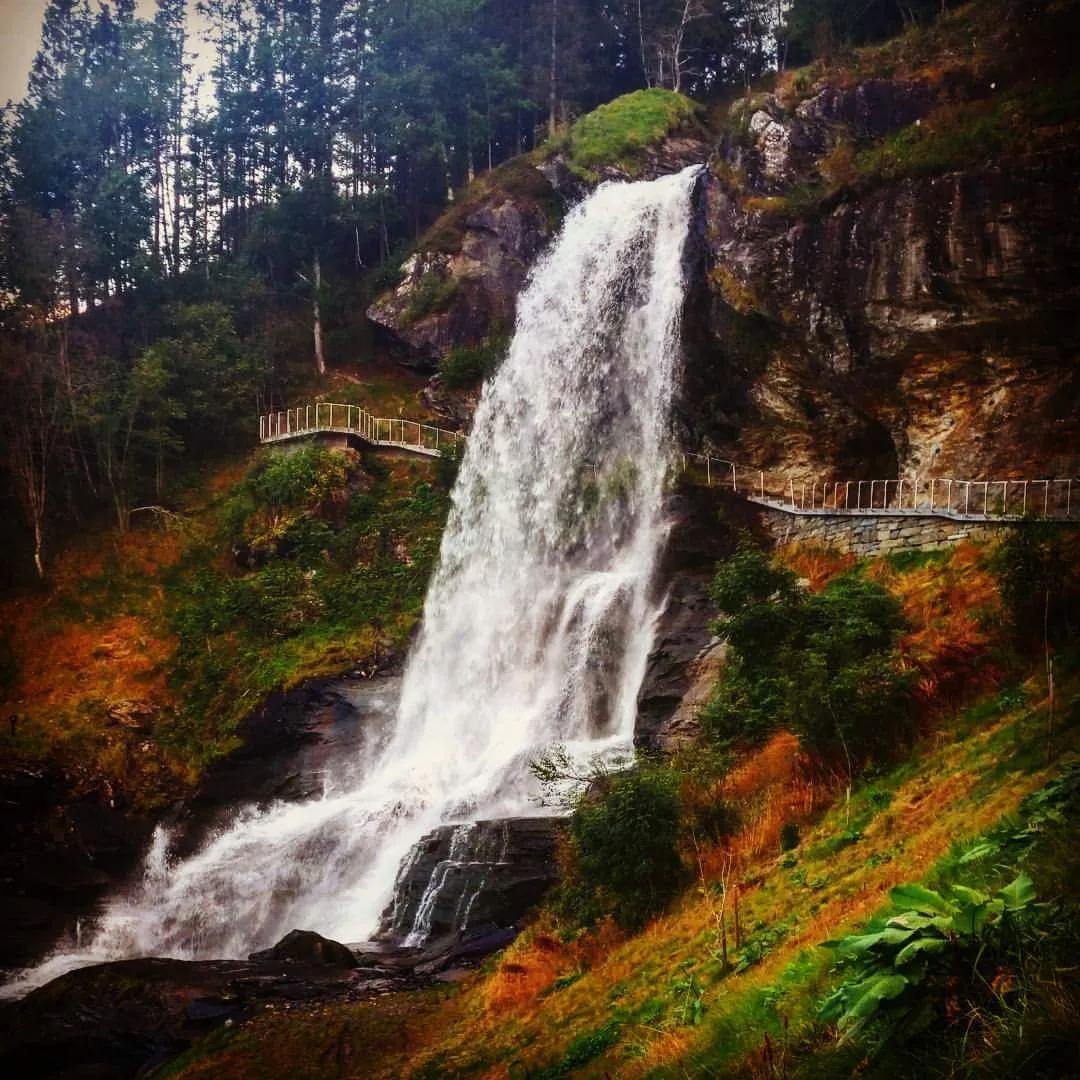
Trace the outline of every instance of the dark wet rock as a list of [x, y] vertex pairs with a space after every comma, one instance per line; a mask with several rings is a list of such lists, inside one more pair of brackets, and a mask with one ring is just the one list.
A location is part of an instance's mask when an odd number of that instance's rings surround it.
[[241, 1023], [268, 1005], [324, 1001], [356, 1001], [425, 984], [407, 967], [358, 970], [338, 965], [285, 961], [275, 970], [261, 963], [238, 961], [186, 961], [167, 959], [138, 959], [98, 965], [64, 975], [17, 1002], [0, 1005], [0, 1075], [27, 1080], [66, 1077], [93, 1077], [127, 1080], [187, 1049], [193, 1039], [224, 1023]]
[[710, 625], [716, 613], [708, 591], [718, 562], [733, 552], [742, 533], [760, 534], [754, 510], [721, 487], [686, 487], [666, 499], [665, 512], [672, 525], [659, 576], [666, 590], [666, 601], [638, 697], [635, 744], [643, 748], [667, 748], [676, 734], [668, 726], [679, 713], [678, 740], [687, 737], [692, 730], [693, 709], [683, 708], [689, 692], [696, 687], [700, 698], [701, 664], [715, 643]]
[[147, 815], [132, 813], [120, 800], [98, 793], [72, 797], [78, 781], [60, 769], [14, 768], [0, 771], [0, 968], [17, 968], [31, 962], [54, 943], [74, 933], [76, 915], [91, 913], [102, 896], [123, 881], [149, 840], [154, 821]]
[[[194, 850], [209, 830], [239, 804], [266, 805], [275, 801], [299, 801], [321, 796], [329, 773], [336, 766], [359, 760], [362, 755], [372, 752], [386, 734], [389, 713], [375, 709], [376, 697], [384, 692], [393, 698], [396, 681], [371, 678], [371, 668], [360, 669], [346, 677], [311, 680], [292, 691], [275, 693], [243, 721], [238, 732], [242, 746], [210, 767], [197, 793], [178, 816], [174, 853], [181, 854]], [[390, 670], [397, 659], [388, 657], [383, 661]]]
[[[81, 924], [93, 918], [104, 896], [121, 888], [137, 873], [154, 828], [163, 816], [135, 813], [116, 792], [74, 796], [79, 780], [59, 769], [0, 768], [0, 968], [18, 969], [35, 961], [58, 942], [74, 943]], [[370, 666], [347, 678], [314, 680], [288, 693], [276, 694], [245, 720], [240, 729], [241, 747], [211, 768], [199, 792], [185, 803], [168, 809], [163, 818], [172, 830], [174, 855], [194, 851], [206, 834], [239, 805], [318, 797], [334, 764], [353, 762], [384, 737], [397, 686], [395, 679], [373, 678]], [[392, 672], [401, 664], [399, 656], [381, 656], [378, 670]], [[123, 704], [118, 715], [138, 718], [141, 714]]]
[[458, 826], [443, 826], [422, 837], [403, 864], [396, 881], [393, 900], [383, 914], [379, 936], [391, 940], [403, 940], [419, 922], [431, 940], [465, 932], [482, 925], [507, 927], [517, 924], [529, 909], [537, 905], [556, 879], [555, 854], [558, 820], [547, 817], [475, 822]]
[[315, 932], [294, 929], [271, 948], [252, 953], [249, 959], [263, 967], [282, 964], [289, 965], [300, 964], [312, 967], [339, 967], [349, 969], [357, 966], [357, 958], [347, 946], [322, 936]]

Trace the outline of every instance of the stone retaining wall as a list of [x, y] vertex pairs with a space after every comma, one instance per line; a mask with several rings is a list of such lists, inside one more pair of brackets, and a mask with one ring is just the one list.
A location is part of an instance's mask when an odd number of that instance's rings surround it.
[[961, 522], [928, 515], [921, 516], [872, 517], [837, 515], [802, 515], [761, 508], [760, 520], [766, 531], [779, 543], [811, 541], [859, 556], [882, 554], [898, 550], [916, 550], [940, 547], [967, 539], [985, 539], [997, 534], [1010, 523]]

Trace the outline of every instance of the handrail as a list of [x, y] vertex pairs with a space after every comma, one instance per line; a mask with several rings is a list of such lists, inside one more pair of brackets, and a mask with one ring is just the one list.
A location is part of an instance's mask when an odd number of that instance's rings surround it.
[[259, 416], [259, 442], [265, 444], [276, 443], [323, 432], [351, 434], [373, 445], [399, 448], [438, 457], [444, 449], [452, 449], [467, 438], [461, 433], [406, 419], [377, 417], [361, 406], [332, 402], [317, 402], [311, 405], [302, 406]]
[[792, 474], [771, 474], [707, 455], [687, 453], [681, 455], [682, 472], [703, 472], [706, 486], [727, 488], [747, 500], [798, 515], [905, 516], [933, 516], [965, 521], [1017, 521], [1029, 516], [1051, 520], [1080, 520], [1080, 497], [1074, 503], [1071, 493], [1075, 482], [1080, 496], [1080, 478], [976, 480], [920, 476], [844, 481], [803, 479]]
[[[682, 453], [680, 459], [682, 473], [702, 472], [707, 486], [727, 488], [749, 501], [797, 515], [882, 516], [933, 516], [965, 521], [1017, 521], [1029, 516], [1050, 520], [1080, 520], [1080, 478], [976, 480], [921, 476], [845, 481], [803, 479], [792, 474], [771, 474], [706, 454]], [[461, 433], [402, 418], [380, 418], [361, 406], [326, 401], [259, 416], [259, 440], [266, 445], [322, 432], [352, 434], [373, 445], [398, 448], [430, 456], [440, 456], [444, 449], [456, 448], [468, 438]], [[1076, 501], [1071, 497], [1075, 480], [1079, 494]]]

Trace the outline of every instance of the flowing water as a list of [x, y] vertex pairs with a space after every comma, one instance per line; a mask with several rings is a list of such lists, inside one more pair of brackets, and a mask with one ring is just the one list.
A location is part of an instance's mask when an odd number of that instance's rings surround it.
[[9, 987], [24, 990], [75, 966], [128, 956], [239, 957], [272, 944], [292, 928], [314, 929], [337, 940], [360, 940], [375, 930], [402, 862], [417, 839], [436, 825], [536, 813], [527, 762], [556, 742], [582, 757], [631, 747], [635, 706], [660, 607], [652, 578], [668, 529], [661, 511], [663, 485], [672, 461], [670, 407], [679, 359], [679, 321], [684, 298], [684, 252], [698, 167], [656, 181], [605, 185], [569, 214], [560, 238], [537, 266], [520, 300], [515, 334], [508, 356], [484, 390], [455, 488], [440, 559], [426, 602], [423, 626], [408, 662], [394, 732], [376, 752], [321, 798], [304, 803], [243, 810], [195, 855], [173, 864], [165, 831], [157, 833], [139, 888], [110, 902], [84, 947], [62, 951]]

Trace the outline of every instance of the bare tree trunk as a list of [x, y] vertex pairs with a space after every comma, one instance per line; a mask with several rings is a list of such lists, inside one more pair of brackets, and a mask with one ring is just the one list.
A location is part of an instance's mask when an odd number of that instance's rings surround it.
[[554, 138], [557, 131], [557, 41], [558, 19], [558, 0], [552, 0], [551, 13], [551, 48], [549, 78], [549, 102], [548, 131], [549, 137]]
[[324, 375], [326, 371], [320, 303], [321, 277], [321, 267], [319, 253], [317, 249], [314, 254], [313, 275], [314, 282], [313, 303], [313, 328], [315, 365], [319, 375]]
[[183, 135], [183, 113], [185, 82], [184, 77], [184, 59], [185, 33], [181, 28], [179, 44], [180, 48], [179, 69], [177, 78], [176, 113], [174, 120], [173, 157], [172, 224], [172, 274], [180, 273], [181, 257], [181, 199]]
[[639, 45], [641, 58], [643, 77], [647, 88], [652, 88], [653, 84], [648, 64], [644, 30], [643, 21], [642, 0], [637, 0], [637, 14]]

